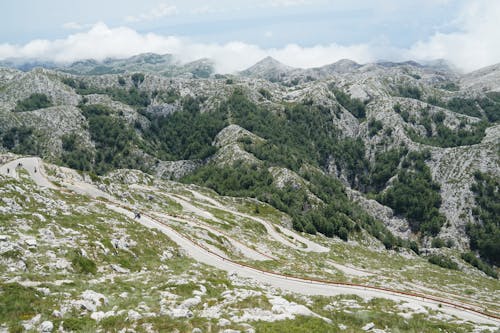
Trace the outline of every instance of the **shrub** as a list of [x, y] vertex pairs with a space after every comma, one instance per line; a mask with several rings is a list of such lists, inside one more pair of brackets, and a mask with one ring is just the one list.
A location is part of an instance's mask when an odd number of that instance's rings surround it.
[[145, 78], [144, 74], [140, 73], [136, 73], [131, 76], [131, 79], [135, 87], [138, 88], [139, 85], [143, 82]]
[[463, 260], [482, 271], [486, 274], [496, 279], [498, 278], [498, 275], [496, 271], [489, 265], [477, 257], [476, 256], [475, 254], [471, 252], [466, 252], [468, 253], [463, 253], [461, 256]]
[[440, 248], [445, 247], [445, 241], [440, 238], [437, 237], [432, 240], [431, 245], [434, 248]]
[[378, 133], [383, 127], [383, 123], [379, 120], [371, 119], [368, 124], [369, 134], [370, 137], [372, 137]]
[[97, 272], [97, 267], [96, 263], [92, 260], [83, 256], [79, 253], [75, 252], [72, 259], [72, 265], [76, 272], [84, 274], [91, 274], [95, 275]]
[[316, 229], [312, 223], [307, 223], [304, 228], [304, 230], [305, 232], [313, 235], [316, 234]]
[[76, 89], [78, 87], [78, 83], [75, 79], [71, 78], [63, 78], [61, 81], [65, 84], [72, 88]]
[[366, 113], [365, 103], [364, 103], [359, 99], [355, 98], [351, 98], [349, 95], [334, 87], [331, 88], [338, 102], [358, 119], [362, 119], [365, 117]]
[[393, 110], [397, 113], [401, 113], [401, 107], [400, 103], [396, 103], [393, 107]]
[[146, 113], [146, 117], [150, 120], [150, 126], [143, 130], [143, 135], [150, 144], [144, 148], [147, 152], [160, 158], [166, 160], [193, 159], [203, 159], [215, 153], [216, 149], [212, 144], [215, 137], [227, 124], [226, 115], [225, 110], [216, 110], [212, 112], [200, 112], [200, 106], [201, 100], [189, 97], [182, 100], [183, 112], [176, 112], [166, 115]]
[[458, 270], [458, 264], [453, 261], [449, 258], [441, 255], [433, 255], [429, 256], [428, 261], [433, 264], [444, 268], [454, 270]]
[[448, 82], [443, 84], [442, 84], [440, 88], [445, 90], [452, 91], [459, 91], [460, 88], [456, 83], [452, 82]]
[[399, 95], [399, 96], [403, 97], [416, 99], [420, 100], [422, 96], [422, 92], [418, 87], [407, 85], [401, 85], [397, 87], [397, 91]]
[[47, 95], [38, 93], [34, 93], [27, 98], [23, 100], [19, 100], [14, 110], [12, 110], [16, 112], [31, 111], [35, 110], [49, 107], [53, 105], [51, 99]]
[[270, 92], [267, 90], [263, 88], [260, 88], [258, 91], [264, 98], [270, 100], [272, 96]]
[[71, 168], [84, 171], [89, 171], [92, 169], [93, 159], [94, 158], [93, 154], [90, 150], [85, 147], [80, 138], [76, 133], [69, 133], [71, 134], [66, 134], [61, 137], [63, 151], [61, 155], [62, 161]]

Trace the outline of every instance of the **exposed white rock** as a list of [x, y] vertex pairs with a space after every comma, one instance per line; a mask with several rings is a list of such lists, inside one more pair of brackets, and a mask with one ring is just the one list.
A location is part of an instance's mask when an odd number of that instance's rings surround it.
[[201, 299], [200, 296], [194, 296], [196, 297], [189, 298], [183, 301], [179, 306], [181, 308], [189, 309], [201, 303]]
[[136, 311], [134, 310], [129, 310], [127, 314], [127, 319], [131, 321], [136, 321], [141, 319], [142, 317], [142, 315]]
[[22, 321], [21, 324], [25, 329], [27, 331], [29, 331], [35, 329], [35, 326], [40, 322], [41, 318], [41, 314], [38, 314], [28, 320]]
[[127, 274], [130, 273], [130, 270], [122, 267], [119, 265], [115, 264], [111, 264], [110, 266], [115, 272], [123, 274]]
[[64, 315], [60, 312], [62, 311], [56, 310], [55, 309], [52, 313], [52, 316], [56, 318], [62, 318], [63, 316]]
[[25, 239], [25, 242], [28, 247], [33, 248], [37, 247], [37, 240], [34, 238], [29, 238]]
[[193, 313], [189, 310], [184, 308], [174, 308], [168, 310], [161, 314], [165, 314], [168, 315], [173, 318], [189, 318], [193, 317]]
[[362, 330], [367, 331], [368, 331], [372, 330], [375, 326], [376, 325], [372, 322], [370, 323], [369, 323], [362, 327]]
[[72, 306], [79, 307], [86, 310], [92, 312], [96, 312], [97, 308], [103, 305], [108, 303], [108, 299], [103, 294], [90, 290], [86, 290], [81, 294], [82, 299], [80, 300], [72, 301]]
[[50, 321], [43, 321], [39, 327], [39, 332], [45, 332], [43, 333], [52, 332], [54, 328], [54, 327], [53, 323]]
[[98, 322], [102, 320], [103, 319], [114, 316], [116, 315], [115, 311], [111, 311], [105, 312], [101, 311], [98, 311], [91, 313], [90, 318]]
[[231, 325], [231, 321], [227, 320], [229, 319], [221, 318], [218, 322], [218, 326], [223, 327], [230, 325]]

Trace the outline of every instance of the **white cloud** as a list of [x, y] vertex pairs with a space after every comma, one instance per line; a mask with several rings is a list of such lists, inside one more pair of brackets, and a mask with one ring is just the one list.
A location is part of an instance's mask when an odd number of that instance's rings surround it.
[[269, 0], [271, 1], [266, 1], [267, 5], [269, 5], [273, 7], [287, 7], [305, 5], [309, 4], [312, 2], [309, 0]]
[[84, 28], [84, 26], [76, 22], [67, 22], [62, 25], [62, 26], [64, 29], [71, 30], [80, 30]]
[[198, 43], [182, 38], [174, 36], [164, 36], [151, 33], [141, 34], [130, 28], [125, 27], [111, 28], [102, 23], [97, 23], [88, 31], [73, 34], [64, 39], [54, 40], [35, 40], [23, 45], [0, 44], [0, 59], [13, 58], [23, 58], [49, 60], [68, 63], [77, 60], [91, 58], [101, 60], [110, 57], [126, 57], [146, 52], [150, 52], [162, 54], [169, 53], [173, 54], [181, 61], [186, 62], [208, 57], [215, 61], [217, 68], [220, 72], [231, 72], [243, 69], [269, 55], [289, 65], [299, 67], [306, 67], [317, 66], [333, 62], [342, 58], [348, 58], [361, 62], [374, 60], [370, 55], [370, 49], [367, 45], [341, 46], [335, 44], [305, 48], [293, 44], [279, 49], [264, 49], [258, 46], [241, 42], [232, 42], [224, 44], [216, 44]]
[[406, 49], [394, 47], [382, 39], [366, 43], [345, 46], [333, 43], [328, 45], [318, 45], [310, 47], [304, 47], [294, 44], [287, 45], [281, 48], [266, 49], [255, 45], [237, 41], [224, 44], [195, 42], [186, 38], [148, 33], [142, 34], [128, 27], [111, 28], [102, 23], [95, 24], [89, 30], [71, 34], [64, 39], [52, 40], [34, 40], [24, 45], [0, 44], [0, 59], [21, 58], [48, 60], [59, 62], [71, 62], [77, 60], [91, 58], [99, 60], [109, 57], [126, 57], [146, 52], [163, 54], [168, 53], [175, 55], [182, 63], [202, 58], [210, 58], [214, 60], [219, 72], [233, 72], [247, 67], [267, 56], [271, 56], [288, 65], [302, 68], [320, 66], [346, 58], [362, 63], [380, 60], [411, 60], [422, 61], [442, 58], [448, 60], [466, 72], [500, 62], [500, 44], [497, 36], [500, 29], [500, 1], [493, 4], [485, 0], [478, 0], [465, 6], [461, 14], [453, 24], [457, 27], [461, 27], [460, 31], [449, 33], [436, 33], [427, 40], [418, 42]]
[[63, 29], [70, 30], [82, 30], [91, 28], [94, 25], [92, 24], [83, 24], [76, 22], [67, 22], [62, 25]]
[[482, 67], [500, 62], [500, 41], [497, 34], [500, 30], [500, 1], [479, 0], [467, 2], [454, 24], [457, 27], [461, 27], [460, 31], [451, 33], [437, 33], [427, 40], [415, 43], [410, 49], [403, 53], [408, 58], [412, 58], [422, 60], [430, 60], [440, 58], [448, 60], [465, 71], [471, 71]]
[[140, 14], [136, 16], [129, 16], [125, 17], [125, 22], [133, 22], [150, 21], [162, 18], [164, 17], [176, 15], [179, 11], [175, 5], [170, 5], [163, 3], [147, 12]]

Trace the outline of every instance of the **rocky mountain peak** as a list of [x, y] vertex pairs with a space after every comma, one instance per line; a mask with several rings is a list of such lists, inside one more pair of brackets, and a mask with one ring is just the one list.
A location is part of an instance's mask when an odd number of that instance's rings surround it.
[[278, 78], [283, 76], [289, 73], [294, 70], [294, 68], [286, 65], [273, 58], [268, 56], [247, 69], [241, 72], [240, 71], [240, 75], [254, 78], [262, 78], [269, 79]]

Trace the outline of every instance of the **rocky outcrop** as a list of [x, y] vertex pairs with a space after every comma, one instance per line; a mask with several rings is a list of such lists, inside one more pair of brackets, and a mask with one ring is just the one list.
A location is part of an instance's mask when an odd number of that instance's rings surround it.
[[367, 199], [363, 194], [353, 189], [347, 188], [347, 193], [349, 198], [355, 202], [365, 210], [369, 214], [375, 218], [383, 222], [385, 225], [393, 234], [405, 239], [408, 239], [412, 236], [410, 227], [408, 221], [405, 219], [395, 216], [393, 210], [389, 207], [383, 205], [376, 201], [371, 199]]
[[159, 161], [154, 168], [155, 176], [164, 179], [179, 179], [188, 174], [193, 172], [196, 168], [202, 165], [202, 161], [186, 160], [181, 160], [177, 161]]

